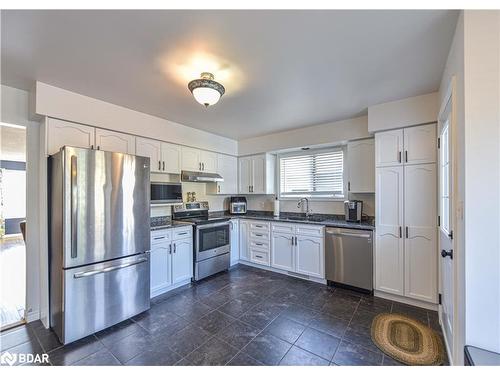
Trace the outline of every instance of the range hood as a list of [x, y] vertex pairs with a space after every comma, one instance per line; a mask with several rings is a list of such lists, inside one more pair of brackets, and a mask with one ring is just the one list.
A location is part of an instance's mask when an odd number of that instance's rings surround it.
[[200, 172], [181, 170], [181, 181], [186, 182], [222, 182], [224, 181], [223, 177], [216, 173], [212, 173]]

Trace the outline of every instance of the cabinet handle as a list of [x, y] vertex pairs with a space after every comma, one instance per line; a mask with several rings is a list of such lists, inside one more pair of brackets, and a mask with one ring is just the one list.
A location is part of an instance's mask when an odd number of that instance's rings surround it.
[[399, 238], [402, 238], [402, 228], [403, 227], [399, 226]]
[[165, 169], [165, 162], [164, 161], [162, 162], [163, 166], [163, 172]]
[[100, 146], [97, 146], [97, 150], [100, 150]]
[[161, 161], [158, 162], [159, 164], [158, 170], [161, 170]]
[[173, 252], [176, 253], [176, 243], [173, 244], [174, 249]]
[[95, 149], [94, 148], [94, 147], [95, 146], [91, 145], [91, 150]]
[[205, 170], [204, 163], [203, 161], [202, 166], [202, 170], [204, 171]]
[[350, 191], [350, 180], [348, 183], [348, 191]]
[[398, 163], [401, 163], [401, 151], [399, 151], [398, 154]]
[[409, 237], [409, 230], [407, 225], [405, 228], [405, 235], [408, 240]]
[[406, 149], [405, 154], [405, 162], [408, 162], [408, 153]]
[[172, 244], [169, 244], [169, 254], [173, 253], [172, 252]]
[[220, 185], [218, 185], [218, 193], [220, 193]]
[[201, 172], [201, 162], [199, 162], [199, 169]]

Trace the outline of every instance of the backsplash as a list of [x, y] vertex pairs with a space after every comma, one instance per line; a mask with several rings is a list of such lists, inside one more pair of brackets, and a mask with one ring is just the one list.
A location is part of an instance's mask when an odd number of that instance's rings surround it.
[[[343, 201], [309, 201], [309, 207], [313, 213], [326, 214], [336, 214], [340, 215], [344, 214], [344, 205]], [[248, 208], [250, 210], [263, 211], [273, 211], [274, 207], [274, 195], [259, 195], [255, 196], [247, 196]], [[350, 194], [349, 199], [363, 200], [363, 213], [369, 216], [375, 216], [375, 195], [367, 193], [368, 194]], [[304, 212], [302, 208], [297, 208], [298, 199], [296, 200], [284, 200], [280, 201], [280, 212]]]

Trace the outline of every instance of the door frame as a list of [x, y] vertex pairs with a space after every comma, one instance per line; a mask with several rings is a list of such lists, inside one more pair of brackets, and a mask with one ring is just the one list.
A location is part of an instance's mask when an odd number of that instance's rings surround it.
[[[438, 137], [441, 133], [443, 118], [448, 102], [451, 106], [450, 111], [450, 120], [448, 125], [449, 137], [449, 144], [451, 147], [450, 159], [452, 164], [450, 174], [450, 203], [452, 207], [450, 218], [451, 229], [455, 232], [452, 240], [453, 252], [453, 320], [452, 324], [453, 330], [453, 335], [452, 350], [450, 350], [450, 346], [445, 335], [443, 335], [447, 352], [451, 365], [463, 365], [463, 354], [465, 327], [465, 295], [463, 285], [459, 280], [463, 280], [464, 275], [461, 271], [464, 259], [463, 255], [458, 246], [457, 225], [458, 218], [457, 191], [457, 146], [456, 101], [456, 77], [452, 76], [449, 82], [444, 96], [440, 104], [440, 108], [438, 116]], [[442, 293], [443, 288], [442, 283], [442, 265], [439, 250], [441, 248], [440, 229], [438, 228], [438, 276], [439, 293]], [[442, 306], [439, 304], [439, 324], [443, 327], [442, 312]], [[440, 212], [440, 207], [439, 184], [438, 187], [438, 212]], [[438, 185], [440, 182], [440, 168], [438, 168]], [[438, 153], [438, 165], [440, 165], [440, 153]]]

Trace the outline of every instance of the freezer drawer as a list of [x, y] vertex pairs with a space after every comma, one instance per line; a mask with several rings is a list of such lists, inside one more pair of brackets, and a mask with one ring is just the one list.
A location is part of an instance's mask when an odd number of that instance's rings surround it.
[[325, 232], [325, 246], [326, 276], [327, 280], [369, 291], [373, 291], [373, 235], [372, 231], [357, 230], [338, 228], [327, 228]]
[[55, 292], [51, 297], [51, 324], [61, 341], [65, 344], [76, 340], [113, 325], [149, 309], [150, 305], [149, 293], [150, 289], [149, 253], [137, 255], [92, 265], [65, 270], [61, 269], [60, 274], [64, 281], [59, 296]]

